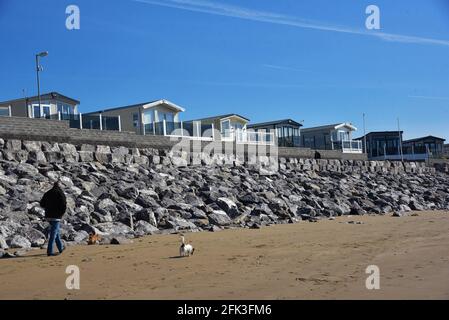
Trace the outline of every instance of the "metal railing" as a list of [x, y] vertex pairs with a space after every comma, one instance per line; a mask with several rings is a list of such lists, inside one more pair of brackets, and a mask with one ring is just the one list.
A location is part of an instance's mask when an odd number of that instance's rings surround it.
[[[111, 131], [121, 131], [121, 116], [103, 116], [101, 113], [97, 115], [87, 114], [68, 114], [59, 112], [55, 114], [43, 114], [39, 117], [29, 117], [31, 118], [46, 119], [50, 120], [65, 121], [69, 122], [69, 128], [86, 129], [106, 130]], [[11, 117], [11, 111], [9, 108], [9, 115], [4, 115]], [[1, 112], [0, 116], [2, 116]]]
[[342, 150], [343, 153], [363, 153], [362, 142], [363, 141], [353, 140], [346, 140], [344, 141], [336, 141], [332, 142], [333, 144], [334, 150]]
[[143, 125], [143, 135], [157, 135], [180, 138], [196, 139], [201, 140], [212, 141], [214, 138], [214, 128], [213, 124], [208, 125], [204, 125], [199, 121], [175, 122], [171, 122], [164, 120], [164, 121], [148, 123]]
[[271, 145], [275, 145], [274, 133], [270, 132], [254, 131], [250, 131], [238, 129], [235, 133], [236, 143], [248, 144]]

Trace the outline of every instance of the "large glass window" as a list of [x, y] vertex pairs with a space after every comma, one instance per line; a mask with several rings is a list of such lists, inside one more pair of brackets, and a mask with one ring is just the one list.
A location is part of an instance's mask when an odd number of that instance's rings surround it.
[[332, 133], [332, 141], [338, 141], [338, 138], [337, 133], [338, 132], [334, 131]]
[[243, 128], [243, 124], [238, 122], [234, 122], [233, 124], [234, 128], [237, 132], [237, 130], [242, 130]]
[[339, 137], [339, 141], [346, 141], [350, 140], [349, 137], [349, 132], [347, 131], [340, 130], [338, 133]]
[[155, 121], [154, 114], [154, 110], [147, 110], [145, 111], [144, 112], [144, 124], [154, 123], [152, 122]]
[[282, 130], [282, 128], [278, 128], [280, 127], [276, 128], [277, 134], [278, 137], [281, 138], [283, 137]]
[[63, 115], [73, 115], [74, 113], [74, 107], [70, 105], [61, 103], [58, 103], [57, 106], [57, 111]]
[[299, 131], [299, 129], [298, 128], [294, 128], [293, 130], [293, 134], [295, 137], [299, 137], [300, 136]]
[[9, 116], [9, 108], [5, 107], [0, 107], [0, 116]]
[[174, 122], [174, 115], [173, 113], [165, 112], [159, 112], [159, 121], [161, 121], [165, 120], [167, 122]]
[[221, 122], [221, 133], [222, 137], [226, 137], [224, 138], [230, 137], [230, 120], [225, 120]]

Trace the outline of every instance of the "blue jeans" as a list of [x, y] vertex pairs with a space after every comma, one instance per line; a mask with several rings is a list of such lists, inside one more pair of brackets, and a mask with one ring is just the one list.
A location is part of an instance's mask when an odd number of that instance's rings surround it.
[[60, 225], [60, 221], [50, 221], [50, 235], [47, 250], [47, 254], [51, 255], [52, 253], [53, 255], [53, 246], [55, 242], [60, 253], [62, 253], [63, 249], [63, 245], [61, 240], [60, 237], [60, 231], [59, 233]]

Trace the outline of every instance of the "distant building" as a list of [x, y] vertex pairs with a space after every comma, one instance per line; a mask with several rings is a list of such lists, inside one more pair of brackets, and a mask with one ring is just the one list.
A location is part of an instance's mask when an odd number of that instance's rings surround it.
[[449, 156], [449, 144], [444, 144], [443, 148], [443, 152], [445, 156]]
[[0, 102], [0, 116], [8, 116], [21, 117], [36, 118], [59, 119], [59, 115], [63, 118], [69, 118], [74, 115], [78, 114], [78, 107], [80, 103], [78, 100], [67, 97], [57, 92], [52, 92], [41, 95], [41, 104], [39, 107], [39, 100], [38, 96], [27, 97], [6, 101]]
[[279, 147], [301, 147], [300, 134], [300, 127], [303, 125], [291, 119], [282, 120], [260, 123], [247, 125], [248, 131], [263, 132], [274, 132]]
[[444, 145], [445, 139], [433, 136], [427, 136], [403, 141], [403, 153], [405, 156], [406, 160], [425, 160], [431, 157], [438, 157], [443, 155], [444, 149]]
[[402, 140], [403, 131], [382, 131], [378, 132], [371, 132], [362, 137], [355, 139], [362, 142], [362, 149], [365, 150], [365, 139], [366, 141], [366, 152], [369, 160], [401, 160], [401, 152], [400, 147]]
[[243, 140], [243, 133], [247, 131], [247, 126], [250, 120], [247, 118], [238, 114], [226, 114], [222, 115], [213, 116], [194, 120], [192, 121], [199, 122], [203, 125], [209, 125], [213, 126], [214, 130], [220, 133], [219, 136], [215, 136], [215, 140], [228, 141]]
[[306, 128], [301, 129], [301, 145], [308, 148], [320, 150], [340, 150], [345, 153], [363, 153], [361, 142], [352, 139], [352, 133], [358, 129], [350, 123], [338, 123], [336, 124], [326, 125], [322, 126]]
[[180, 113], [185, 111], [185, 109], [167, 100], [162, 99], [157, 101], [144, 102], [126, 106], [103, 109], [83, 115], [84, 119], [88, 116], [96, 116], [100, 114], [104, 117], [119, 117], [122, 131], [134, 132], [140, 134], [154, 134], [163, 135], [167, 135], [179, 127], [180, 119]]

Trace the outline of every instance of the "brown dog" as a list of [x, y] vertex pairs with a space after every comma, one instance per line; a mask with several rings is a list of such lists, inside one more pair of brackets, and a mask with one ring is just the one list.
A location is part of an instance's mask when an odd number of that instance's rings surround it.
[[93, 233], [89, 235], [88, 244], [88, 245], [92, 245], [97, 244], [100, 242], [101, 238], [101, 236], [97, 234]]

